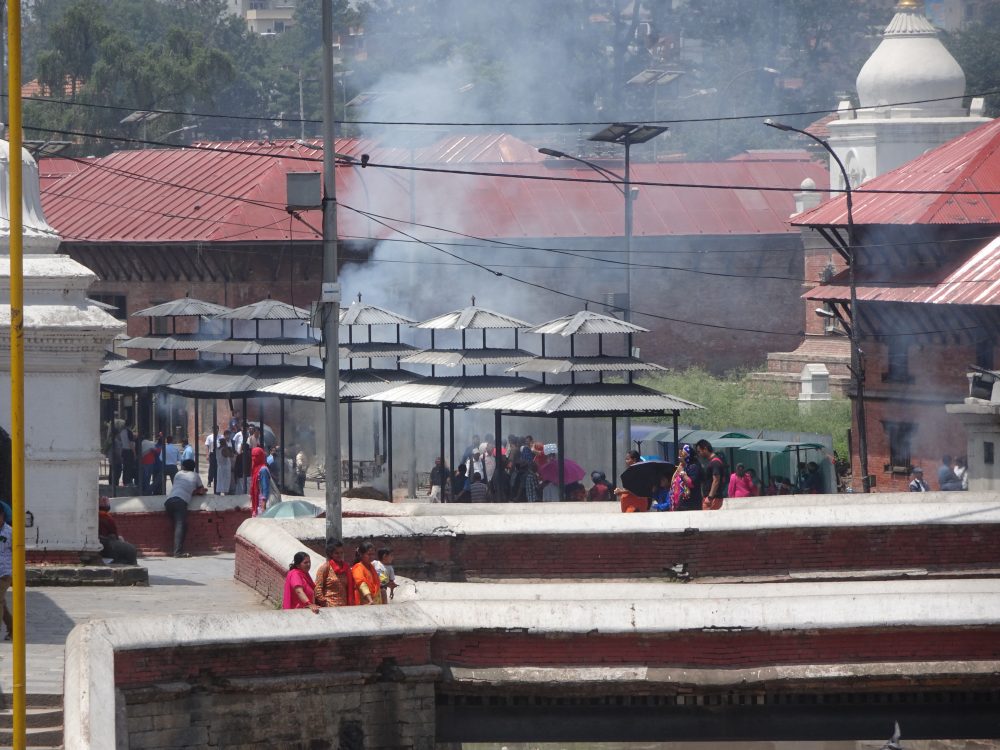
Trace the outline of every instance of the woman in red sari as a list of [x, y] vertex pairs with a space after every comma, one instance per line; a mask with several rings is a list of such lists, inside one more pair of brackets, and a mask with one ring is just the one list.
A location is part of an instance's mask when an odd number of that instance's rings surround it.
[[349, 591], [348, 589], [349, 603], [353, 605], [374, 605], [381, 604], [380, 583], [379, 576], [372, 564], [376, 554], [375, 545], [371, 542], [364, 542], [357, 549], [354, 564], [351, 569], [351, 574], [348, 580]]
[[251, 452], [251, 465], [250, 474], [251, 478], [250, 491], [250, 496], [252, 517], [256, 517], [266, 510], [268, 496], [269, 474], [262, 483], [261, 478], [262, 472], [267, 473], [266, 454], [263, 448], [258, 446], [253, 448]]

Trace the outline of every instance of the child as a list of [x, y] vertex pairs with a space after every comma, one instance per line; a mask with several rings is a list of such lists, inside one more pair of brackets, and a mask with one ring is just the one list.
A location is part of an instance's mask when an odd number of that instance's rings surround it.
[[393, 552], [391, 548], [380, 548], [377, 553], [377, 560], [372, 561], [372, 565], [379, 576], [381, 588], [382, 603], [385, 604], [394, 597], [394, 589], [398, 586], [395, 582], [395, 575], [393, 565]]
[[654, 491], [651, 498], [652, 502], [650, 510], [655, 511], [669, 511], [673, 510], [670, 490], [671, 482], [671, 477], [664, 476], [660, 478], [658, 486]]

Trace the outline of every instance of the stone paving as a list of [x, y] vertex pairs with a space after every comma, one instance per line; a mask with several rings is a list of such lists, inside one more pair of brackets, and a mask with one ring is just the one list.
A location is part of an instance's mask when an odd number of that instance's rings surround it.
[[[146, 587], [46, 587], [28, 588], [26, 593], [27, 665], [27, 689], [29, 693], [62, 694], [62, 687], [65, 638], [75, 625], [94, 619], [163, 614], [195, 614], [205, 612], [261, 611], [273, 608], [256, 592], [233, 579], [234, 553], [176, 559], [152, 557], [139, 559], [139, 563], [148, 569], [150, 586]], [[11, 693], [13, 682], [10, 641], [0, 642], [0, 688], [5, 695]]]

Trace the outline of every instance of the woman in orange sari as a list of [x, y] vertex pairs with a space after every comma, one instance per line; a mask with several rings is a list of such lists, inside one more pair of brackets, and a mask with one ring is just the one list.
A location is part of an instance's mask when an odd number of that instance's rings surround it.
[[356, 550], [355, 561], [348, 579], [349, 593], [349, 605], [374, 605], [381, 604], [380, 582], [379, 577], [372, 564], [376, 554], [375, 545], [371, 542], [364, 542]]

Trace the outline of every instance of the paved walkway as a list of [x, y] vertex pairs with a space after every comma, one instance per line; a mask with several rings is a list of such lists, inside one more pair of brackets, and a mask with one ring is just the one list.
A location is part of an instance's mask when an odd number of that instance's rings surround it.
[[[139, 562], [149, 570], [149, 587], [46, 587], [28, 588], [26, 593], [27, 665], [27, 692], [33, 693], [62, 694], [62, 686], [65, 639], [75, 625], [94, 619], [148, 615], [160, 613], [193, 614], [210, 611], [258, 611], [272, 608], [255, 591], [233, 580], [234, 553], [178, 559], [167, 557], [141, 558]], [[13, 685], [10, 642], [5, 641], [0, 644], [0, 687], [4, 693], [10, 693]]]

